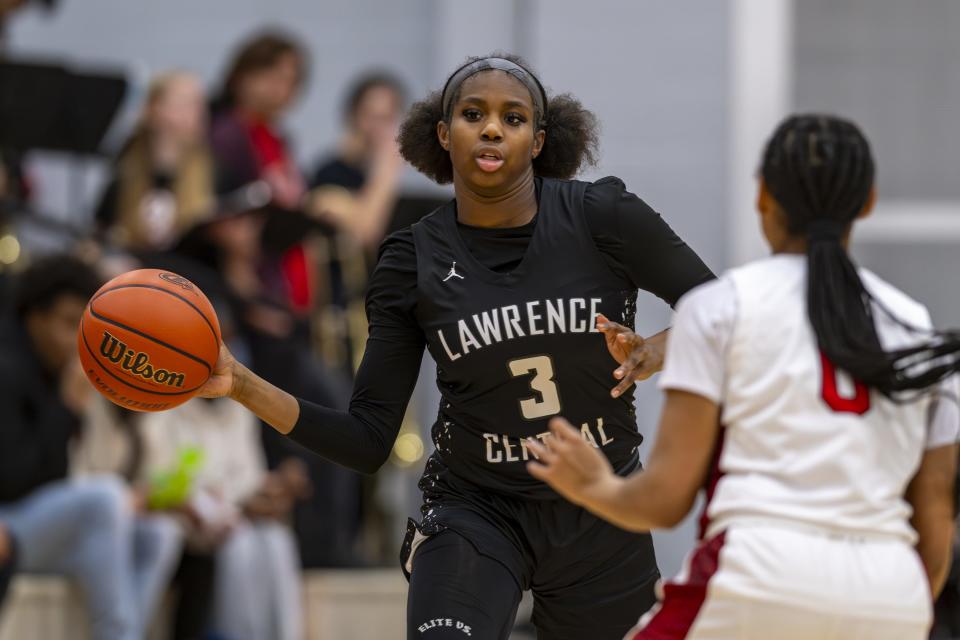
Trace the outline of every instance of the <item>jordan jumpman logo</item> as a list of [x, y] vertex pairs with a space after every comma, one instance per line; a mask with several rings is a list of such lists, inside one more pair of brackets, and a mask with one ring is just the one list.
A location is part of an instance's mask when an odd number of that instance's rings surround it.
[[451, 268], [448, 275], [441, 281], [446, 282], [452, 278], [458, 278], [462, 280], [466, 279], [456, 271], [456, 261], [453, 261]]

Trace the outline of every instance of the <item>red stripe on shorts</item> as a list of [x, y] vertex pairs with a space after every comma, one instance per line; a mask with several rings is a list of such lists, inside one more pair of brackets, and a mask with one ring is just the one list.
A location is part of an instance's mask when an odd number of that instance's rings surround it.
[[710, 470], [707, 476], [704, 488], [706, 492], [705, 501], [698, 524], [699, 525], [697, 539], [702, 541], [705, 536], [710, 523], [708, 511], [716, 490], [717, 485], [724, 474], [720, 467], [720, 463], [725, 441], [725, 430], [724, 425], [720, 424], [714, 448]]
[[667, 583], [664, 587], [664, 597], [659, 609], [644, 628], [634, 636], [632, 640], [680, 640], [686, 638], [706, 598], [708, 582], [718, 569], [720, 551], [725, 541], [725, 530], [699, 546], [690, 559], [689, 578], [683, 583]]

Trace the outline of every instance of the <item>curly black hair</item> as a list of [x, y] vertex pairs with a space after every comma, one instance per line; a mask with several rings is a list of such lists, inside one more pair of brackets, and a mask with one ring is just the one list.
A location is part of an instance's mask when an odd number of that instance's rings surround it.
[[[565, 179], [573, 178], [584, 165], [594, 165], [597, 159], [599, 125], [596, 116], [570, 94], [561, 94], [548, 97], [545, 116], [539, 124], [545, 132], [544, 143], [540, 154], [533, 161], [534, 174], [538, 176]], [[443, 112], [441, 91], [436, 91], [412, 105], [401, 127], [398, 139], [401, 155], [419, 171], [439, 184], [452, 183], [453, 169], [449, 154], [440, 144], [436, 131], [437, 123], [441, 121], [449, 122], [451, 114]], [[490, 56], [474, 57], [467, 60], [466, 64], [491, 56], [508, 59], [530, 71], [530, 67], [520, 57], [510, 54], [494, 53]], [[458, 95], [454, 94], [451, 104], [456, 102]]]
[[86, 300], [93, 296], [103, 283], [95, 269], [84, 261], [72, 255], [66, 254], [56, 254], [40, 258], [19, 275], [14, 290], [14, 306], [18, 317], [25, 318], [31, 311], [46, 311], [62, 297], [70, 295]]

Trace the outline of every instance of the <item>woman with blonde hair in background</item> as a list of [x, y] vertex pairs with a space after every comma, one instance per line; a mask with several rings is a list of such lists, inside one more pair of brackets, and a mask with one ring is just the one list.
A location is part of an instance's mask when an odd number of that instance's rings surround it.
[[210, 213], [215, 204], [212, 163], [206, 140], [207, 121], [205, 97], [199, 78], [188, 72], [175, 71], [159, 75], [151, 84], [140, 122], [118, 156], [113, 177], [102, 198], [96, 214], [97, 225], [106, 233], [108, 241], [136, 253], [150, 253], [167, 249], [193, 224]]

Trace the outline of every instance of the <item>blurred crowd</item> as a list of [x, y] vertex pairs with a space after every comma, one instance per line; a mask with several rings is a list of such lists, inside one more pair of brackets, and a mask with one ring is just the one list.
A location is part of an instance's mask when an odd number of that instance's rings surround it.
[[[197, 399], [164, 413], [138, 414], [111, 404], [92, 389], [77, 362], [76, 329], [87, 300], [107, 279], [134, 268], [163, 268], [192, 279], [212, 300], [231, 351], [261, 376], [296, 395], [334, 408], [347, 408], [353, 374], [366, 337], [363, 296], [379, 244], [388, 232], [431, 210], [429, 201], [404, 199], [399, 189], [403, 164], [394, 138], [409, 97], [400, 79], [377, 69], [357, 77], [343, 97], [341, 133], [309, 168], [298, 165], [284, 119], [303, 87], [310, 61], [303, 44], [283, 32], [255, 32], [235, 47], [222, 79], [209, 88], [188, 70], [168, 70], [152, 78], [135, 124], [111, 160], [109, 177], [91, 212], [81, 212], [57, 231], [72, 238], [64, 251], [32, 256], [15, 238], [21, 221], [41, 218], [32, 205], [44, 185], [31, 179], [22, 149], [5, 146], [2, 134], [18, 124], [0, 122], [0, 595], [0, 608], [15, 574], [53, 574], [68, 577], [81, 587], [95, 640], [140, 639], [165, 599], [172, 603], [171, 637], [179, 639], [282, 640], [302, 638], [301, 572], [306, 568], [349, 568], [393, 564], [403, 512], [391, 511], [375, 478], [363, 477], [320, 459], [257, 422], [256, 418], [231, 401]], [[960, 571], [956, 567], [940, 601], [934, 637], [960, 637]], [[5, 17], [28, 0], [0, 0], [0, 54]]]
[[[308, 172], [298, 165], [282, 121], [302, 88], [309, 59], [301, 44], [282, 32], [260, 32], [237, 45], [223, 80], [209, 93], [190, 71], [170, 70], [152, 79], [137, 123], [112, 161], [109, 179], [86, 228], [80, 229], [66, 252], [18, 256], [0, 274], [4, 295], [0, 358], [0, 600], [12, 574], [49, 573], [72, 577], [84, 592], [94, 638], [141, 638], [166, 593], [175, 594], [171, 630], [174, 638], [291, 639], [302, 637], [300, 568], [370, 566], [392, 561], [382, 550], [395, 546], [374, 482], [322, 460], [259, 424], [254, 416], [231, 401], [196, 399], [164, 413], [140, 414], [113, 405], [94, 392], [76, 361], [76, 330], [87, 299], [110, 277], [137, 267], [173, 270], [198, 284], [214, 304], [229, 349], [260, 375], [298, 396], [345, 409], [355, 364], [366, 336], [362, 297], [379, 242], [393, 225], [402, 168], [395, 137], [407, 97], [399, 79], [377, 70], [358, 78], [344, 99], [342, 135]], [[30, 216], [32, 196], [44, 185], [32, 183], [17, 153], [0, 143], [0, 234], [13, 239], [18, 217]], [[1, 14], [20, 2], [0, 0]]]

